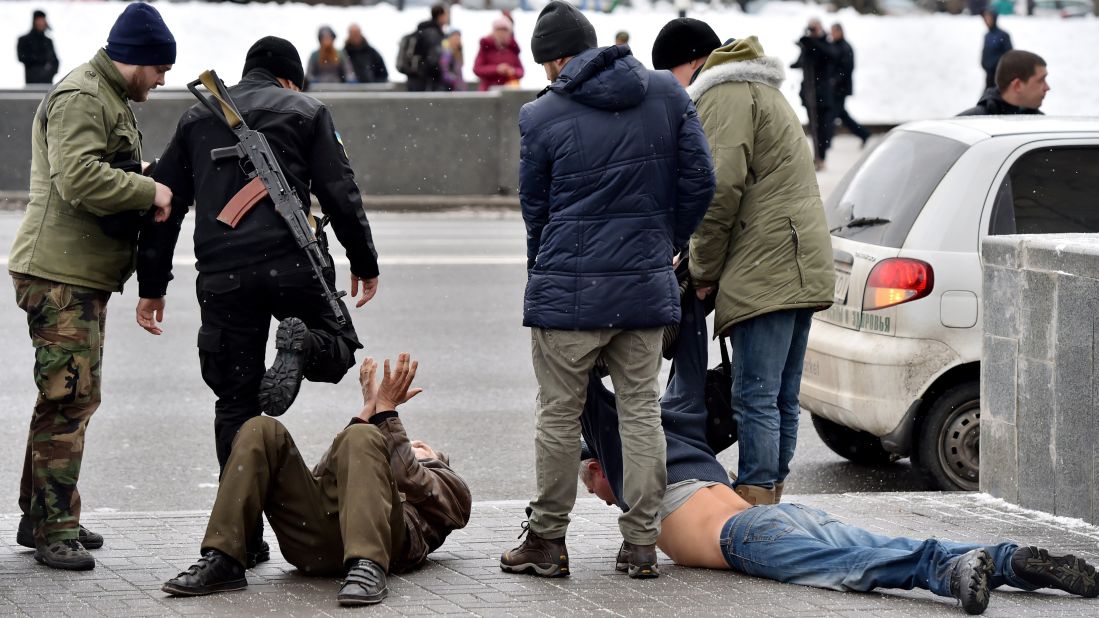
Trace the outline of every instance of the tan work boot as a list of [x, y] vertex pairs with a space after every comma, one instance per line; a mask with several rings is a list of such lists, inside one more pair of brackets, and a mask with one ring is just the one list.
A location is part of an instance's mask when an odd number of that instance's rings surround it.
[[762, 505], [772, 505], [777, 503], [775, 495], [775, 489], [752, 485], [739, 485], [734, 489], [738, 495], [753, 506]]
[[513, 573], [528, 573], [543, 577], [560, 577], [569, 575], [568, 555], [564, 537], [556, 539], [546, 539], [526, 528], [526, 537], [521, 545], [504, 553], [500, 560], [500, 567], [503, 571]]

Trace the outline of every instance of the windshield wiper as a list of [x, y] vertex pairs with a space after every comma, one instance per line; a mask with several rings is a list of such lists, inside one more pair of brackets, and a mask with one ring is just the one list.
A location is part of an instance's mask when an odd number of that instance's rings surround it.
[[843, 225], [833, 228], [829, 230], [830, 233], [839, 231], [843, 229], [866, 227], [881, 225], [891, 223], [890, 219], [875, 217], [859, 217], [847, 222]]

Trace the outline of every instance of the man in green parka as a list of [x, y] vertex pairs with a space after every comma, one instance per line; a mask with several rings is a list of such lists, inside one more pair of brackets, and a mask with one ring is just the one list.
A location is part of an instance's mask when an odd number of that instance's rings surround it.
[[111, 293], [118, 292], [134, 270], [136, 231], [141, 214], [153, 208], [156, 221], [167, 219], [172, 195], [170, 189], [142, 175], [141, 143], [130, 101], [145, 102], [151, 89], [164, 84], [164, 75], [175, 62], [176, 42], [158, 12], [148, 4], [136, 3], [128, 5], [111, 29], [107, 44], [90, 62], [74, 69], [43, 99], [33, 120], [30, 201], [8, 258], [17, 303], [26, 313], [35, 356], [34, 378], [39, 392], [31, 421], [19, 500], [21, 514], [17, 543], [35, 548], [34, 559], [53, 568], [80, 570], [94, 569], [95, 561], [86, 550], [102, 546], [103, 538], [79, 525], [80, 497], [76, 487], [83, 454], [85, 429], [100, 400], [100, 377], [106, 305]]
[[712, 203], [690, 242], [690, 272], [700, 298], [716, 293], [715, 333], [731, 336], [734, 353], [732, 404], [739, 426], [739, 466], [735, 490], [752, 505], [778, 503], [795, 449], [798, 427], [800, 382], [812, 313], [830, 306], [834, 292], [834, 273], [830, 239], [810, 151], [801, 124], [779, 89], [784, 76], [783, 62], [765, 55], [755, 36], [723, 44], [711, 28], [699, 20], [680, 18], [667, 23], [655, 41], [652, 56], [655, 69], [670, 69], [694, 101], [713, 155], [717, 186]]

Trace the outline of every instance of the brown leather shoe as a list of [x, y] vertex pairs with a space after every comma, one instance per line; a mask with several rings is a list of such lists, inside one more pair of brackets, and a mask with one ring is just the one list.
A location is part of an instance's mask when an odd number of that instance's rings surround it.
[[526, 537], [521, 545], [514, 549], [505, 552], [500, 559], [500, 567], [503, 571], [511, 573], [527, 573], [543, 577], [560, 577], [569, 575], [569, 567], [568, 556], [564, 537], [553, 539], [546, 539], [529, 530], [524, 522], [524, 529]]
[[736, 486], [734, 491], [743, 499], [753, 506], [762, 505], [772, 505], [777, 503], [774, 488], [769, 488], [761, 486], [743, 484]]
[[775, 494], [774, 504], [778, 504], [782, 502], [781, 501], [784, 489], [784, 481], [775, 482], [775, 486], [774, 490]]
[[639, 579], [646, 579], [657, 578], [659, 574], [657, 563], [656, 544], [637, 545], [624, 540], [616, 556], [616, 571], [626, 572], [630, 578]]

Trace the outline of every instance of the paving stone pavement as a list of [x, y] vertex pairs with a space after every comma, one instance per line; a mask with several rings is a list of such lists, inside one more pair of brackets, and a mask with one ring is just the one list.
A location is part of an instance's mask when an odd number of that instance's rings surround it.
[[[247, 590], [201, 598], [173, 599], [159, 591], [161, 583], [193, 563], [205, 525], [205, 512], [88, 513], [83, 522], [106, 537], [105, 547], [94, 552], [99, 566], [91, 572], [75, 573], [50, 570], [34, 563], [30, 551], [14, 544], [18, 515], [0, 515], [0, 616], [160, 616], [185, 615], [282, 616], [345, 616], [354, 611], [372, 615], [576, 616], [585, 615], [660, 616], [850, 616], [872, 618], [965, 615], [954, 602], [923, 591], [886, 591], [871, 594], [843, 593], [775, 583], [728, 572], [677, 567], [664, 560], [660, 579], [636, 582], [613, 570], [613, 560], [619, 541], [614, 510], [591, 498], [578, 501], [569, 538], [572, 577], [550, 581], [500, 572], [497, 556], [515, 541], [525, 502], [476, 502], [470, 526], [453, 534], [425, 568], [413, 574], [391, 577], [389, 598], [379, 606], [354, 610], [337, 607], [338, 579], [302, 577], [273, 550], [273, 560], [249, 572]], [[843, 520], [882, 534], [940, 538], [987, 543], [1010, 539], [1099, 560], [1099, 527], [1015, 507], [979, 494], [949, 493], [793, 495], [790, 499], [830, 511]], [[1003, 589], [994, 593], [987, 617], [1099, 616], [1099, 602], [1050, 592], [1032, 593]]]

